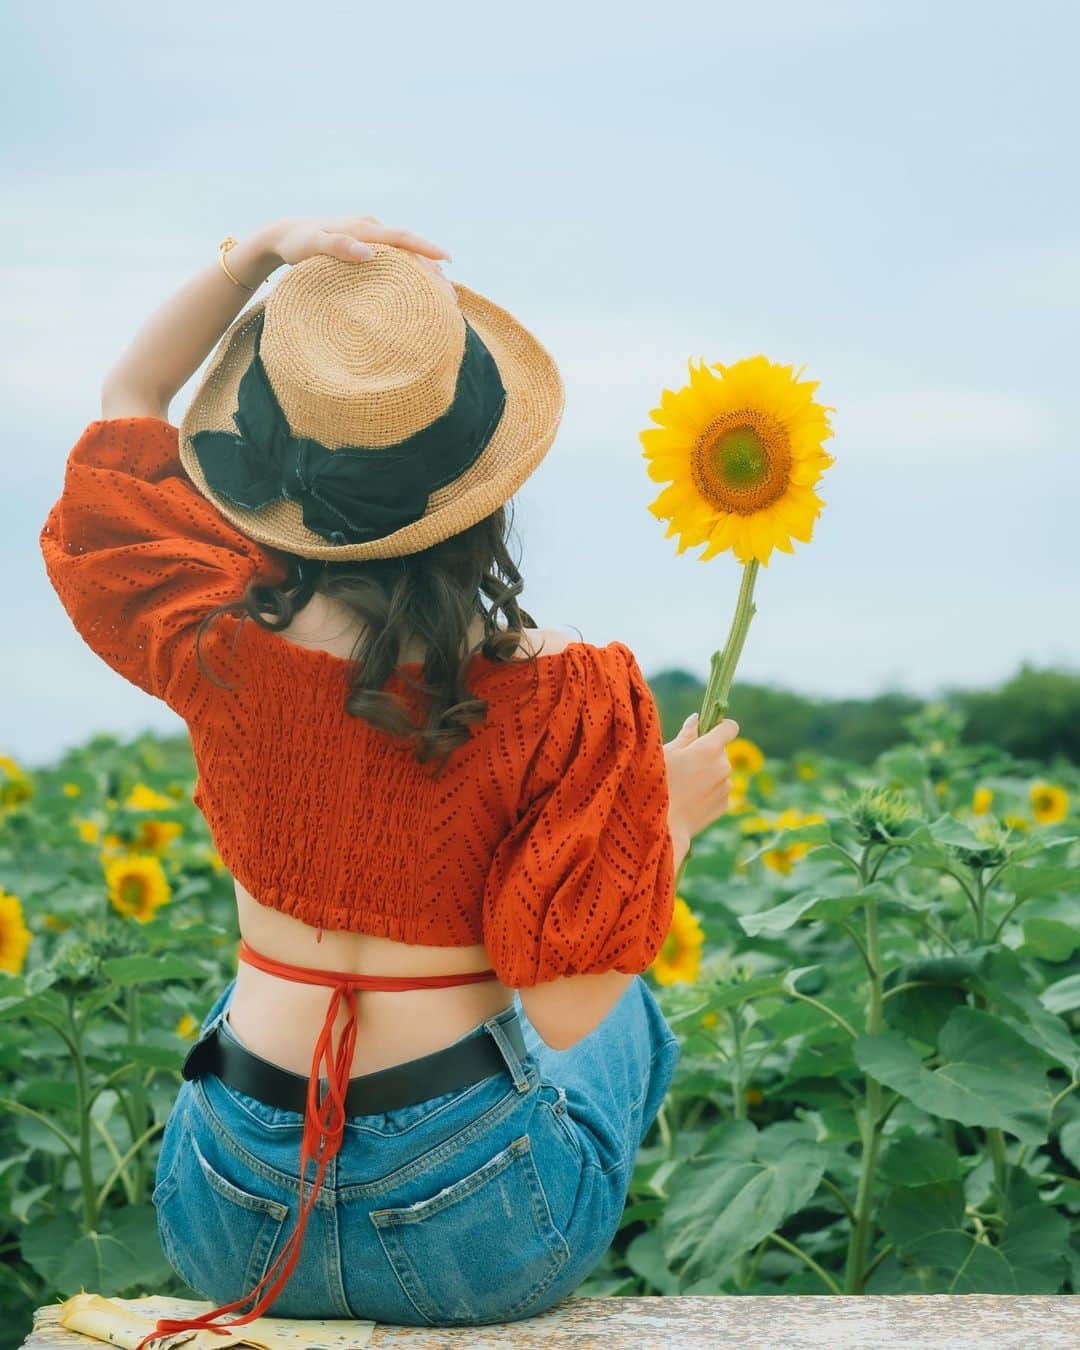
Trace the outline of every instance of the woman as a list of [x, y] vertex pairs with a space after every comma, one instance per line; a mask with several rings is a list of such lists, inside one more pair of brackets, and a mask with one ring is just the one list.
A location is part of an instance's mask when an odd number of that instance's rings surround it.
[[[693, 718], [664, 746], [654, 699], [631, 652], [618, 641], [601, 648], [537, 626], [517, 601], [523, 583], [506, 547], [507, 502], [550, 447], [562, 413], [563, 388], [551, 356], [507, 311], [442, 275], [440, 247], [369, 216], [278, 221], [245, 241], [223, 240], [219, 257], [154, 314], [105, 382], [101, 412], [70, 452], [63, 490], [40, 534], [48, 575], [81, 635], [116, 670], [187, 721], [199, 774], [194, 798], [235, 881], [241, 939], [237, 972], [208, 1013], [164, 1133], [153, 1198], [163, 1247], [180, 1278], [217, 1306], [200, 1318], [161, 1320], [157, 1332], [243, 1323], [265, 1313], [414, 1324], [472, 1324], [532, 1316], [570, 1293], [600, 1260], [619, 1224], [636, 1151], [671, 1081], [678, 1045], [641, 976], [670, 927], [675, 874], [692, 836], [727, 809], [729, 719], [698, 740]], [[179, 428], [168, 421], [169, 401], [218, 344]], [[247, 297], [280, 265], [293, 264], [269, 297], [235, 317]]]

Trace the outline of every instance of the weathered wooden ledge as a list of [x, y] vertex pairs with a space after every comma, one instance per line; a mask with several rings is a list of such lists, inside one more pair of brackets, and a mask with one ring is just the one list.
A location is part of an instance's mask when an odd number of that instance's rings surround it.
[[[652, 1347], [703, 1350], [729, 1346], [753, 1350], [785, 1350], [900, 1347], [909, 1350], [931, 1345], [938, 1350], [1032, 1350], [1080, 1346], [1080, 1301], [1072, 1297], [988, 1295], [895, 1297], [766, 1296], [569, 1299], [550, 1312], [528, 1321], [472, 1328], [422, 1329], [381, 1325], [356, 1345], [414, 1350], [524, 1350], [575, 1347], [591, 1350], [648, 1350]], [[40, 1309], [35, 1317], [35, 1330], [24, 1345], [35, 1350], [101, 1346], [105, 1344], [58, 1328], [55, 1307]], [[137, 1308], [138, 1300], [124, 1300]]]

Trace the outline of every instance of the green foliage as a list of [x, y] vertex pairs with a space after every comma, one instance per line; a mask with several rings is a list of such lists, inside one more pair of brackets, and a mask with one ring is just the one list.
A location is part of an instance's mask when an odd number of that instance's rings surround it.
[[[106, 736], [68, 754], [58, 766], [32, 774], [32, 793], [0, 816], [0, 888], [19, 899], [31, 940], [22, 969], [0, 974], [0, 1202], [7, 1258], [0, 1272], [0, 1346], [18, 1345], [29, 1331], [31, 1308], [85, 1288], [105, 1295], [132, 1296], [146, 1292], [191, 1293], [174, 1276], [160, 1248], [150, 1196], [162, 1131], [180, 1084], [180, 1068], [191, 1034], [226, 980], [237, 935], [233, 884], [216, 860], [203, 819], [190, 802], [195, 776], [189, 743], [144, 736], [125, 746]], [[178, 821], [184, 828], [159, 854], [172, 898], [146, 923], [119, 914], [108, 903], [101, 853], [108, 834], [135, 846], [141, 821]], [[148, 812], [124, 805], [137, 781], [150, 786], [172, 805]], [[93, 844], [79, 836], [77, 820], [96, 823], [99, 837]], [[78, 788], [78, 795], [64, 794], [64, 783]]]
[[822, 1178], [825, 1162], [811, 1131], [789, 1121], [760, 1129], [746, 1119], [724, 1121], [708, 1133], [699, 1149], [684, 1161], [670, 1179], [668, 1203], [660, 1223], [660, 1239], [669, 1261], [689, 1280], [715, 1276], [731, 1267], [736, 1258], [755, 1247], [810, 1201]]
[[860, 1069], [932, 1116], [971, 1125], [1000, 1127], [1028, 1144], [1045, 1143], [1052, 1097], [1044, 1065], [1040, 1064], [1030, 1045], [1002, 1020], [963, 1005], [954, 1009], [940, 1031], [935, 1068], [929, 1068], [912, 1044], [896, 1031], [858, 1037], [853, 1055]]
[[[884, 751], [904, 740], [907, 718], [918, 715], [925, 700], [899, 691], [889, 691], [863, 699], [817, 698], [740, 680], [732, 690], [728, 714], [749, 730], [767, 754], [778, 758], [820, 754], [870, 765]], [[986, 751], [992, 746], [1020, 759], [1048, 763], [1061, 756], [1080, 766], [1080, 673], [1060, 670], [1036, 670], [1025, 664], [1016, 675], [994, 690], [945, 690], [940, 704], [962, 721], [964, 745]], [[648, 678], [661, 712], [666, 739], [674, 735], [688, 714], [700, 708], [705, 682], [683, 669], [658, 671]]]
[[[683, 1053], [669, 1097], [638, 1162], [622, 1230], [584, 1293], [1054, 1293], [1078, 1290], [1080, 1241], [1080, 853], [1074, 815], [1041, 824], [1030, 816], [1032, 778], [1049, 779], [1076, 803], [1077, 773], [1020, 764], [986, 745], [968, 746], [962, 712], [938, 703], [904, 716], [905, 741], [885, 749], [865, 768], [800, 751], [790, 767], [770, 761], [748, 782], [743, 803], [696, 840], [680, 889], [707, 934], [697, 981], [660, 990], [667, 1017], [683, 1038]], [[788, 811], [823, 814], [826, 823], [780, 827]], [[992, 790], [993, 814], [973, 811], [975, 788]]]
[[[731, 691], [728, 714], [744, 727], [751, 728], [762, 749], [771, 756], [788, 757], [800, 751], [815, 754], [824, 753], [866, 763], [903, 737], [903, 718], [919, 709], [923, 700], [898, 692], [887, 692], [865, 700], [816, 698], [740, 680]], [[648, 677], [660, 710], [666, 738], [673, 736], [687, 716], [700, 708], [705, 683], [684, 670], [664, 670]]]
[[1037, 670], [1025, 663], [1019, 673], [997, 690], [955, 693], [955, 702], [966, 716], [965, 738], [970, 744], [994, 743], [1018, 758], [1047, 761], [1056, 755], [1065, 756], [1075, 764], [1080, 764], [1080, 677], [1071, 672], [1058, 670]]

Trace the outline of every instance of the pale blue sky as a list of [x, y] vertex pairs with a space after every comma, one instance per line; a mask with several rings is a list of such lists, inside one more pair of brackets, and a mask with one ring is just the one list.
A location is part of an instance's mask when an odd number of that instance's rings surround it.
[[[442, 241], [455, 257], [448, 273], [512, 310], [554, 352], [567, 384], [567, 413], [553, 450], [517, 498], [527, 606], [542, 625], [576, 628], [591, 642], [627, 641], [648, 673], [672, 664], [703, 672], [728, 620], [740, 573], [729, 556], [704, 565], [675, 549], [646, 508], [658, 488], [646, 477], [637, 437], [662, 387], [683, 384], [690, 354], [725, 363], [761, 351], [821, 381], [818, 397], [837, 408], [815, 540], [764, 568], [741, 674], [814, 693], [867, 694], [888, 685], [928, 694], [948, 683], [993, 684], [1027, 660], [1080, 666], [1077, 618], [1075, 371], [1080, 268], [1075, 165], [1077, 10], [1071, 3], [833, 3], [497, 4], [350, 5], [46, 3], [6, 8], [2, 230], [4, 439], [0, 539], [6, 613], [0, 692], [0, 749], [39, 764], [95, 730], [182, 729], [173, 714], [108, 670], [77, 637], [45, 578], [36, 536], [61, 483], [64, 458], [86, 423], [100, 416], [100, 380], [152, 308], [215, 255], [218, 241], [284, 215], [367, 211]], [[198, 377], [169, 409], [178, 423]]]

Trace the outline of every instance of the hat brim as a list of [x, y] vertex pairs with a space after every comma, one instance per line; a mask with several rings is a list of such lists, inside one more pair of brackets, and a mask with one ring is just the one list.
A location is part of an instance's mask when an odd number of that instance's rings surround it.
[[239, 384], [253, 357], [255, 322], [270, 298], [266, 297], [243, 312], [224, 334], [179, 425], [179, 460], [193, 484], [244, 534], [262, 544], [306, 557], [340, 561], [400, 556], [428, 548], [484, 518], [508, 500], [542, 460], [554, 440], [564, 407], [564, 386], [553, 358], [534, 336], [509, 313], [485, 297], [455, 282], [459, 308], [493, 355], [506, 391], [506, 403], [496, 431], [476, 461], [454, 481], [431, 493], [423, 517], [379, 539], [335, 546], [304, 526], [301, 503], [283, 498], [255, 511], [237, 506], [210, 489], [190, 439], [201, 430], [236, 431], [232, 415], [236, 411]]

